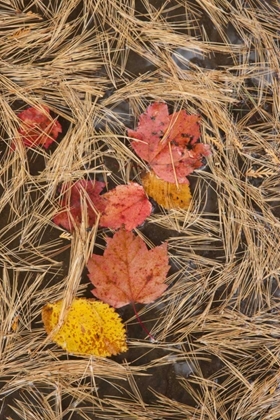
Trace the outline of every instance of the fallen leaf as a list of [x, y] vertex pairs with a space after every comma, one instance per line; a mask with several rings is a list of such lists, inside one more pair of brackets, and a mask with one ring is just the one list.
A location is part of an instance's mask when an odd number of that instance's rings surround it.
[[152, 206], [148, 199], [142, 186], [136, 183], [131, 183], [127, 185], [120, 185], [102, 196], [104, 200], [105, 206], [100, 222], [100, 226], [116, 229], [123, 227], [127, 230], [131, 230], [143, 223], [146, 218], [151, 214]]
[[159, 178], [156, 175], [153, 171], [151, 171], [142, 176], [142, 180], [143, 186], [147, 195], [154, 199], [157, 203], [166, 209], [188, 209], [190, 205], [192, 197], [189, 185], [187, 184], [178, 184], [170, 183]]
[[62, 132], [62, 128], [60, 123], [56, 120], [51, 117], [49, 108], [46, 106], [41, 106], [41, 109], [30, 107], [24, 110], [17, 115], [20, 120], [21, 120], [21, 124], [18, 130], [22, 140], [23, 144], [27, 147], [42, 146], [46, 149], [57, 139], [58, 135]]
[[72, 186], [68, 183], [62, 184], [61, 191], [60, 208], [66, 208], [53, 217], [53, 222], [56, 224], [61, 226], [71, 232], [73, 231], [75, 226], [79, 226], [82, 221], [82, 209], [81, 202], [83, 195], [85, 198], [87, 217], [87, 227], [92, 227], [96, 221], [98, 213], [104, 211], [104, 202], [102, 196], [99, 195], [105, 185], [103, 182], [98, 181], [84, 180], [84, 179], [75, 182]]
[[169, 267], [168, 263], [167, 244], [165, 243], [150, 250], [148, 250], [146, 245], [142, 239], [131, 232], [123, 230], [119, 230], [114, 234], [113, 238], [106, 238], [107, 246], [103, 256], [93, 254], [89, 260], [87, 266], [89, 273], [89, 277], [95, 288], [92, 292], [94, 296], [116, 308], [124, 306], [130, 303], [150, 303], [160, 297], [167, 287], [165, 282]]
[[148, 162], [158, 177], [168, 182], [175, 183], [190, 183], [186, 177], [196, 169], [201, 167], [203, 157], [211, 154], [209, 146], [201, 143], [197, 143], [200, 136], [199, 116], [195, 115], [188, 115], [184, 109], [169, 115], [167, 105], [163, 103], [159, 103], [155, 102], [148, 107], [145, 113], [141, 114], [139, 120], [137, 130], [128, 129], [127, 132], [129, 137], [136, 139], [131, 142], [132, 147], [139, 157]]
[[13, 318], [11, 328], [13, 332], [16, 332], [17, 331], [19, 326], [20, 317], [21, 316], [17, 315]]
[[[107, 304], [89, 299], [77, 298], [73, 301], [59, 330], [52, 335], [52, 340], [70, 353], [77, 354], [100, 356], [105, 357], [114, 355], [127, 350], [125, 329], [118, 314], [111, 308]], [[42, 310], [42, 318], [47, 334], [51, 333], [58, 323], [62, 307], [63, 301], [61, 300], [56, 302], [46, 304]]]

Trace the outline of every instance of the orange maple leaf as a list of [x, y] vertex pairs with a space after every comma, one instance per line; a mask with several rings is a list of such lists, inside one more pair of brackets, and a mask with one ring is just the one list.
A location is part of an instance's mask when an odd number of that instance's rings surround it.
[[137, 302], [146, 304], [152, 302], [161, 296], [168, 286], [164, 283], [170, 266], [168, 264], [167, 244], [165, 243], [150, 250], [148, 250], [143, 240], [129, 231], [121, 230], [116, 232], [112, 238], [106, 238], [107, 246], [103, 256], [93, 254], [88, 262], [87, 267], [89, 271], [89, 277], [95, 288], [92, 292], [94, 296], [116, 308], [119, 308], [128, 304]]
[[83, 194], [86, 194], [87, 218], [87, 227], [92, 227], [96, 221], [98, 212], [102, 212], [104, 208], [103, 199], [99, 194], [105, 186], [104, 182], [81, 179], [72, 184], [66, 183], [62, 184], [60, 194], [61, 195], [59, 203], [61, 208], [66, 208], [58, 213], [52, 218], [54, 223], [61, 226], [71, 232], [75, 230], [75, 225], [80, 226], [82, 219], [82, 210], [81, 203]]
[[104, 203], [104, 209], [100, 221], [100, 226], [116, 229], [123, 227], [129, 231], [133, 229], [144, 222], [147, 217], [151, 214], [152, 206], [148, 199], [142, 186], [136, 183], [131, 182], [129, 185], [120, 185], [110, 191], [102, 196]]
[[105, 185], [104, 182], [87, 180], [82, 179], [72, 184], [66, 183], [62, 185], [60, 193], [61, 197], [59, 203], [60, 207], [66, 208], [54, 216], [53, 221], [55, 224], [60, 225], [71, 232], [74, 230], [75, 225], [80, 226], [82, 219], [82, 212], [81, 203], [83, 193], [86, 197], [87, 217], [87, 227], [92, 227], [96, 221], [98, 212], [101, 213], [100, 226], [114, 229], [118, 229], [123, 227], [127, 230], [131, 230], [142, 224], [151, 213], [152, 207], [142, 186], [132, 182], [127, 185], [120, 185], [108, 192], [100, 196], [100, 194]]
[[21, 123], [18, 131], [21, 137], [23, 143], [26, 147], [43, 146], [46, 150], [55, 141], [60, 133], [62, 133], [62, 127], [58, 120], [53, 119], [47, 106], [43, 105], [39, 108], [29, 107], [21, 112], [17, 115]]
[[170, 183], [190, 183], [186, 177], [196, 169], [202, 167], [202, 158], [211, 154], [209, 146], [198, 142], [200, 136], [199, 115], [188, 115], [184, 109], [169, 115], [166, 103], [159, 103], [155, 102], [148, 107], [145, 113], [140, 115], [138, 126], [136, 130], [127, 129], [129, 136], [134, 139], [131, 143], [132, 149], [143, 159], [148, 162], [158, 177]]

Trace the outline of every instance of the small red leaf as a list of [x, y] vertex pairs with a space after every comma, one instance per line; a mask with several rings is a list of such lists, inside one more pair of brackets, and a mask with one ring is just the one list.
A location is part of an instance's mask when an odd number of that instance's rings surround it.
[[169, 115], [167, 105], [163, 103], [153, 103], [147, 109], [145, 113], [140, 116], [137, 130], [127, 130], [129, 136], [135, 139], [131, 144], [136, 153], [143, 159], [149, 163], [158, 177], [168, 182], [175, 183], [190, 183], [186, 177], [196, 169], [202, 166], [202, 158], [211, 154], [209, 146], [201, 143], [197, 143], [200, 136], [199, 116], [195, 115], [188, 115], [184, 109], [180, 111]]
[[89, 277], [95, 288], [92, 292], [94, 296], [116, 308], [124, 306], [128, 304], [137, 302], [146, 304], [152, 302], [161, 296], [168, 286], [164, 283], [170, 266], [168, 264], [167, 244], [165, 243], [150, 250], [148, 250], [143, 240], [139, 237], [130, 232], [123, 230], [118, 230], [112, 238], [107, 238], [107, 247], [104, 252], [103, 256], [93, 254], [87, 265], [89, 272]]
[[142, 186], [136, 183], [131, 183], [127, 185], [120, 185], [102, 196], [105, 203], [105, 208], [100, 221], [100, 226], [116, 229], [123, 227], [129, 231], [141, 224], [151, 214], [152, 206], [148, 199]]
[[95, 223], [98, 212], [102, 212], [104, 209], [104, 204], [102, 196], [99, 195], [105, 185], [104, 182], [83, 180], [79, 180], [72, 185], [67, 184], [63, 184], [61, 190], [61, 195], [60, 206], [69, 210], [64, 210], [59, 213], [53, 218], [53, 222], [58, 225], [60, 225], [67, 230], [71, 232], [74, 230], [75, 225], [80, 226], [82, 219], [81, 197], [84, 195], [85, 199], [87, 215], [87, 227], [92, 227]]
[[57, 139], [58, 135], [62, 132], [62, 128], [59, 121], [55, 120], [51, 117], [49, 108], [46, 106], [42, 106], [41, 109], [30, 107], [24, 110], [17, 115], [22, 122], [18, 131], [21, 136], [23, 143], [27, 147], [42, 146], [46, 149]]

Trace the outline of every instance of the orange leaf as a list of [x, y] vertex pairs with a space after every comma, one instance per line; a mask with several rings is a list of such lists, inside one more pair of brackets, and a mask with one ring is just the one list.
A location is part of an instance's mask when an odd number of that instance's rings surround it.
[[143, 223], [146, 218], [151, 214], [152, 206], [148, 199], [142, 186], [136, 183], [131, 183], [128, 185], [120, 185], [102, 196], [104, 200], [104, 205], [105, 207], [100, 222], [100, 226], [116, 229], [123, 227], [127, 230], [131, 230]]
[[62, 131], [62, 127], [59, 121], [55, 120], [51, 117], [49, 108], [46, 106], [41, 106], [42, 109], [31, 107], [24, 110], [17, 115], [22, 122], [18, 131], [21, 136], [22, 141], [26, 147], [43, 146], [46, 150], [56, 140], [58, 136]]
[[157, 177], [153, 171], [151, 171], [142, 176], [142, 182], [146, 193], [156, 201], [160, 205], [166, 209], [188, 209], [190, 205], [192, 197], [189, 185], [187, 184], [178, 184], [178, 187], [176, 184], [165, 181]]
[[102, 211], [104, 207], [103, 202], [103, 198], [99, 195], [105, 185], [104, 182], [81, 179], [72, 184], [64, 183], [61, 188], [61, 193], [60, 206], [65, 209], [54, 216], [53, 221], [56, 224], [61, 226], [71, 232], [74, 230], [75, 225], [80, 226], [82, 219], [82, 208], [81, 203], [82, 195], [85, 194], [86, 200], [85, 199], [87, 210], [87, 227], [92, 227], [96, 221], [98, 212]]
[[150, 303], [159, 298], [168, 286], [164, 283], [169, 269], [167, 250], [167, 244], [165, 243], [151, 250], [148, 250], [143, 240], [131, 232], [121, 230], [116, 232], [113, 238], [106, 238], [107, 246], [103, 256], [93, 254], [87, 265], [89, 272], [89, 277], [95, 288], [92, 292], [96, 297], [116, 308], [118, 308], [134, 302], [145, 303]]
[[209, 146], [201, 143], [197, 143], [200, 136], [200, 130], [199, 123], [200, 117], [196, 115], [188, 115], [184, 109], [169, 115], [167, 105], [163, 103], [153, 103], [147, 108], [146, 112], [140, 115], [139, 122], [137, 130], [127, 130], [129, 136], [135, 139], [130, 145], [141, 158], [148, 162], [158, 177], [168, 182], [175, 183], [183, 183], [190, 184], [186, 176], [202, 166], [202, 158], [211, 154]]

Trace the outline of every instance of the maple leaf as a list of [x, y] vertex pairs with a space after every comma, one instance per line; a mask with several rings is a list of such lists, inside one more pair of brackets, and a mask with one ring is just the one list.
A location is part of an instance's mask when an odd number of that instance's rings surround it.
[[142, 186], [136, 183], [131, 183], [127, 185], [120, 185], [102, 196], [104, 200], [105, 208], [100, 220], [100, 225], [104, 227], [108, 227], [113, 229], [117, 229], [124, 226], [126, 230], [131, 230], [143, 223], [146, 218], [151, 214], [152, 206], [148, 199]]
[[42, 106], [41, 109], [30, 107], [24, 110], [17, 115], [22, 122], [18, 130], [22, 140], [23, 144], [27, 147], [31, 147], [41, 145], [46, 149], [56, 140], [58, 136], [62, 131], [62, 127], [59, 121], [55, 120], [51, 117], [49, 108], [46, 106]]
[[95, 287], [92, 291], [94, 296], [116, 308], [119, 308], [130, 303], [150, 303], [160, 297], [167, 287], [165, 282], [168, 271], [170, 267], [168, 263], [167, 244], [165, 243], [150, 250], [147, 249], [146, 245], [142, 239], [131, 232], [123, 230], [119, 230], [114, 234], [113, 238], [106, 238], [107, 245], [103, 256], [93, 254], [88, 262], [87, 267], [89, 271], [89, 278]]
[[54, 216], [53, 221], [56, 224], [61, 226], [71, 232], [75, 229], [75, 225], [80, 226], [82, 219], [82, 209], [81, 205], [82, 195], [86, 196], [85, 197], [87, 216], [87, 227], [92, 227], [95, 223], [98, 212], [102, 212], [104, 209], [104, 202], [102, 196], [99, 195], [105, 185], [103, 182], [98, 181], [84, 180], [84, 179], [75, 182], [72, 186], [67, 183], [63, 184], [61, 188], [61, 192], [60, 207], [69, 209], [60, 212]]
[[[118, 354], [127, 350], [125, 329], [118, 314], [105, 303], [96, 301], [92, 299], [76, 298], [73, 301], [59, 330], [53, 334], [52, 340], [64, 349], [73, 354], [79, 354], [99, 356], [105, 357]], [[46, 304], [42, 310], [42, 318], [46, 332], [50, 334], [58, 323], [63, 304], [62, 300], [56, 302]]]
[[128, 136], [137, 140], [132, 141], [131, 145], [135, 152], [144, 160], [148, 162], [158, 177], [168, 182], [175, 183], [183, 183], [190, 184], [186, 176], [202, 166], [202, 158], [211, 154], [209, 146], [201, 143], [197, 143], [200, 136], [199, 116], [195, 115], [188, 115], [184, 109], [169, 115], [167, 105], [163, 103], [159, 103], [155, 102], [148, 107], [145, 113], [141, 114], [139, 120], [137, 130], [127, 129]]

